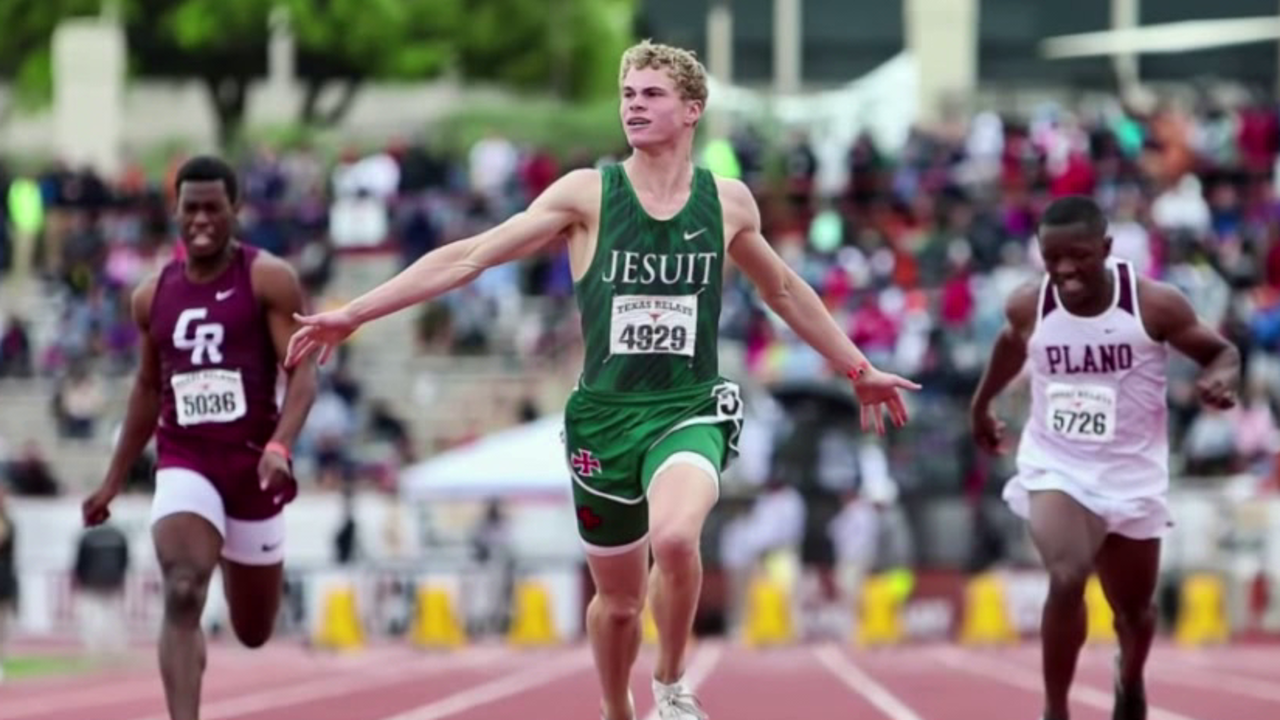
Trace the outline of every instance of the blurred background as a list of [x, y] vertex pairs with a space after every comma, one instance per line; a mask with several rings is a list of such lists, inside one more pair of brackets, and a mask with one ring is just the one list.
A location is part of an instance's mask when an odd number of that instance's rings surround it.
[[[488, 228], [520, 210], [564, 172], [626, 157], [616, 102], [620, 51], [642, 37], [695, 49], [711, 73], [710, 109], [696, 144], [697, 162], [750, 185], [762, 208], [767, 237], [877, 365], [921, 381], [910, 426], [881, 438], [861, 433], [848, 385], [766, 309], [744, 279], [730, 270], [721, 327], [721, 372], [743, 384], [750, 410], [741, 449], [703, 539], [707, 575], [696, 631], [733, 637], [751, 633], [753, 581], [765, 576], [784, 591], [793, 640], [849, 637], [869, 579], [905, 579], [900, 615], [904, 641], [954, 638], [961, 631], [971, 577], [1001, 577], [1006, 613], [1019, 633], [1035, 633], [1045, 582], [1022, 527], [998, 498], [1012, 461], [978, 454], [968, 437], [967, 405], [999, 327], [1006, 294], [1041, 270], [1033, 234], [1038, 213], [1058, 195], [1089, 193], [1109, 212], [1114, 253], [1188, 294], [1204, 320], [1238, 343], [1246, 364], [1241, 406], [1226, 413], [1200, 410], [1193, 393], [1195, 367], [1179, 356], [1169, 366], [1175, 528], [1166, 544], [1159, 601], [1166, 634], [1176, 627], [1188, 577], [1213, 578], [1233, 637], [1280, 633], [1280, 503], [1274, 459], [1280, 448], [1280, 197], [1274, 179], [1280, 148], [1280, 8], [1274, 0], [645, 0], [0, 0], [0, 608], [9, 610], [10, 672], [35, 672], [38, 647], [105, 653], [155, 638], [162, 605], [147, 519], [154, 456], [143, 456], [106, 529], [83, 533], [78, 505], [100, 481], [125, 411], [138, 338], [126, 311], [132, 288], [175, 256], [172, 172], [191, 153], [222, 152], [243, 176], [242, 240], [290, 259], [319, 310], [363, 293], [428, 251]], [[564, 252], [488, 271], [472, 286], [365, 327], [322, 372], [322, 388], [296, 451], [301, 496], [288, 510], [287, 594], [278, 639], [308, 644], [418, 640], [424, 597], [444, 598], [453, 626], [476, 642], [527, 632], [528, 612], [542, 612], [547, 641], [576, 641], [590, 586], [576, 533], [559, 433], [561, 407], [581, 365], [581, 341]], [[1000, 403], [1014, 431], [1027, 407], [1023, 380]], [[220, 592], [211, 593], [206, 624], [216, 632], [225, 626]]]

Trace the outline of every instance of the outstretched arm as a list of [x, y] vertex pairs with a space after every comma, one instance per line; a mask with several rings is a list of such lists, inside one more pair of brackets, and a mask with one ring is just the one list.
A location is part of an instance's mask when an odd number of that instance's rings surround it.
[[990, 403], [1019, 375], [1027, 359], [1027, 343], [1035, 324], [1039, 291], [1039, 283], [1027, 283], [1013, 292], [1005, 303], [1006, 323], [992, 348], [991, 355], [971, 402], [971, 430], [977, 445], [990, 452], [1001, 452], [1004, 426], [991, 412]]
[[131, 298], [131, 312], [139, 333], [139, 363], [129, 398], [123, 425], [100, 487], [82, 504], [83, 519], [87, 525], [97, 525], [109, 519], [109, 504], [124, 487], [129, 472], [154, 433], [161, 410], [161, 374], [158, 348], [150, 336], [150, 310], [156, 288], [156, 279], [151, 279], [139, 286]]
[[109, 465], [105, 483], [117, 489], [122, 488], [127, 475], [154, 433], [161, 409], [161, 379], [159, 352], [150, 335], [150, 310], [156, 286], [153, 281], [139, 288], [134, 294], [132, 300], [132, 314], [139, 333], [139, 364], [129, 399], [125, 419]]
[[722, 183], [722, 195], [734, 227], [739, 228], [729, 245], [729, 255], [755, 286], [763, 301], [794, 330], [799, 337], [821, 354], [842, 373], [851, 379], [863, 408], [863, 425], [867, 427], [869, 410], [878, 431], [883, 432], [883, 421], [878, 404], [886, 405], [894, 422], [900, 426], [908, 420], [906, 410], [898, 394], [898, 389], [919, 389], [919, 385], [900, 377], [876, 370], [829, 313], [818, 294], [777, 255], [762, 235], [758, 207], [746, 186], [737, 182]]
[[451, 243], [428, 253], [390, 280], [351, 302], [348, 307], [355, 321], [362, 324], [439, 296], [473, 281], [488, 268], [533, 255], [561, 236], [564, 230], [581, 220], [578, 206], [585, 186], [592, 182], [599, 183], [597, 171], [579, 170], [562, 177], [534, 201], [528, 209], [513, 216], [499, 225], [475, 236]]
[[1140, 289], [1141, 306], [1144, 310], [1144, 320], [1154, 339], [1165, 342], [1200, 365], [1202, 369], [1197, 385], [1202, 403], [1225, 410], [1235, 405], [1240, 383], [1240, 356], [1237, 347], [1201, 321], [1187, 298], [1175, 288], [1167, 284], [1143, 280]]
[[[260, 487], [279, 496], [292, 476], [290, 461], [293, 445], [309, 413], [317, 393], [317, 382], [315, 364], [308, 360], [286, 370], [286, 389], [276, 427], [260, 458], [258, 469]], [[299, 326], [295, 318], [303, 309], [303, 293], [296, 274], [288, 264], [273, 256], [259, 255], [252, 268], [254, 290], [266, 310], [266, 317], [272, 342], [278, 357], [285, 357], [290, 339]]]
[[1039, 287], [1039, 283], [1027, 283], [1014, 291], [1005, 303], [1006, 323], [993, 346], [988, 363], [971, 402], [973, 408], [985, 411], [989, 405], [1020, 373], [1027, 358], [1027, 343], [1035, 324]]
[[763, 301], [796, 332], [799, 337], [821, 354], [844, 375], [857, 374], [870, 365], [866, 357], [830, 315], [818, 294], [781, 259], [762, 235], [758, 206], [747, 188], [739, 183], [727, 183], [721, 186], [728, 192], [723, 193], [726, 204], [742, 227], [730, 241], [729, 254], [734, 262], [752, 282]]
[[532, 255], [548, 246], [573, 225], [583, 223], [585, 199], [599, 194], [599, 173], [594, 170], [577, 170], [559, 179], [526, 209], [493, 228], [470, 238], [454, 242], [430, 252], [389, 280], [337, 310], [310, 316], [299, 316], [298, 321], [303, 327], [291, 338], [285, 364], [290, 369], [312, 351], [321, 350], [319, 361], [323, 363], [334, 348], [362, 324], [436, 297], [469, 283], [489, 268]]
[[[272, 343], [279, 358], [285, 357], [290, 338], [300, 326], [294, 317], [304, 310], [304, 294], [297, 276], [292, 267], [278, 258], [260, 255], [253, 268], [255, 286], [265, 308]], [[279, 419], [271, 440], [287, 452], [292, 448], [308, 415], [317, 394], [317, 378], [314, 363], [304, 362], [286, 371], [286, 386]]]

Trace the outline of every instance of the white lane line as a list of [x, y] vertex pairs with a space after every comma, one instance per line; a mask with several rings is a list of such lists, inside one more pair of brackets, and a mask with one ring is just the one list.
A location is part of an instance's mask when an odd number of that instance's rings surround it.
[[814, 654], [824, 667], [846, 686], [881, 711], [884, 715], [892, 720], [921, 720], [920, 716], [890, 691], [859, 668], [841, 651], [831, 645], [814, 649]]

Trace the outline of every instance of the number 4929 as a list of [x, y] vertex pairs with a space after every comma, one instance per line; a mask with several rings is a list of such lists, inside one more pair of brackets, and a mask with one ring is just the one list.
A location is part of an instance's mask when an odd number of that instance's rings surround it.
[[648, 351], [661, 352], [681, 352], [687, 347], [687, 329], [681, 326], [651, 325], [629, 325], [624, 327], [618, 340], [629, 350], [644, 352]]

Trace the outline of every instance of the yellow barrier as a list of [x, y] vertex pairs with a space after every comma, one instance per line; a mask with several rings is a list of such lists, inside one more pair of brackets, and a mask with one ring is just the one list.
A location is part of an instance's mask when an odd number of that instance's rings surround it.
[[1196, 646], [1226, 642], [1229, 638], [1223, 583], [1219, 577], [1208, 573], [1187, 576], [1182, 586], [1181, 603], [1174, 634], [1176, 642], [1185, 646]]
[[653, 645], [657, 643], [658, 638], [658, 634], [651, 607], [651, 603], [646, 602], [641, 614], [642, 638], [643, 643], [647, 645]]
[[443, 588], [424, 585], [418, 588], [415, 620], [411, 633], [411, 643], [422, 648], [455, 648], [465, 645], [467, 641], [466, 634], [453, 608], [451, 594]]
[[1087, 616], [1087, 641], [1092, 644], [1103, 643], [1111, 643], [1117, 640], [1114, 625], [1114, 615], [1097, 575], [1091, 577], [1086, 586], [1085, 593], [1085, 600]]
[[324, 597], [321, 614], [321, 623], [313, 642], [317, 647], [334, 650], [351, 650], [363, 646], [363, 635], [357, 610], [354, 587], [348, 583], [328, 590]]
[[762, 573], [754, 579], [748, 591], [744, 629], [744, 640], [750, 646], [756, 647], [789, 643], [794, 639], [789, 597], [787, 592], [776, 582]]
[[550, 597], [545, 587], [539, 583], [526, 581], [519, 584], [515, 592], [512, 621], [507, 638], [509, 643], [523, 647], [549, 645], [557, 642]]
[[901, 642], [904, 636], [904, 632], [901, 617], [901, 609], [904, 599], [899, 580], [887, 574], [871, 576], [864, 585], [861, 602], [858, 609], [858, 620], [854, 643], [862, 647], [893, 645]]
[[1011, 620], [1003, 584], [999, 576], [991, 572], [971, 578], [966, 588], [960, 642], [967, 645], [1011, 644], [1019, 639]]

